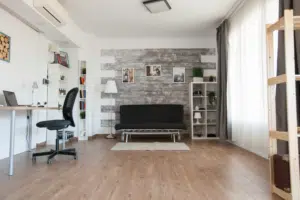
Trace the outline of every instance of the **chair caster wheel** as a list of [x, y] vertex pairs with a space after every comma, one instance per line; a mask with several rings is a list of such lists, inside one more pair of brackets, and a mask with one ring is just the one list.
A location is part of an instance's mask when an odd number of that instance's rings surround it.
[[78, 160], [78, 156], [76, 154], [74, 157], [74, 160]]
[[47, 162], [47, 164], [52, 164], [52, 159], [48, 159]]
[[32, 157], [32, 162], [35, 163], [36, 163], [36, 157]]

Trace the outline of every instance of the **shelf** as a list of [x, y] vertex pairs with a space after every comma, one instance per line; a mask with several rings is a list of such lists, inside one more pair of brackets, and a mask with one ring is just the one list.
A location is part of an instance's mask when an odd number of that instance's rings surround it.
[[[268, 25], [267, 27], [267, 31], [270, 32], [281, 30], [284, 30], [285, 26], [284, 27], [285, 23], [285, 17], [283, 17], [279, 19], [276, 23]], [[300, 30], [300, 16], [294, 16], [294, 29], [296, 30]]]
[[193, 84], [217, 84], [217, 82], [190, 82]]
[[207, 126], [216, 126], [218, 124], [214, 123], [207, 123]]
[[192, 112], [205, 112], [207, 110], [195, 110]]
[[207, 124], [205, 123], [201, 123], [199, 124], [193, 123], [193, 126], [205, 126]]
[[[268, 79], [268, 84], [269, 86], [272, 85], [280, 84], [288, 82], [287, 81], [287, 76], [288, 75], [285, 74], [281, 75], [274, 77]], [[300, 81], [300, 75], [295, 75], [295, 79], [296, 81]]]
[[217, 112], [217, 110], [207, 110], [207, 112]]
[[48, 65], [55, 67], [56, 65], [56, 67], [60, 67], [66, 69], [64, 68], [69, 69], [69, 67], [64, 66], [58, 63], [49, 63]]
[[193, 96], [193, 98], [207, 98], [207, 96]]

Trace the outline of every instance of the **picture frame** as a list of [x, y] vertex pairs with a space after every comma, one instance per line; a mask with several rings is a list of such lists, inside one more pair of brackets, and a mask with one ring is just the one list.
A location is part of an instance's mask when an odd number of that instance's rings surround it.
[[11, 37], [1, 32], [0, 33], [0, 60], [4, 61], [9, 63], [11, 58]]
[[161, 65], [145, 65], [145, 71], [146, 77], [160, 77], [162, 74], [162, 70]]
[[173, 83], [185, 83], [186, 76], [185, 75], [185, 67], [174, 67], [173, 70]]
[[122, 82], [125, 83], [135, 83], [135, 69], [133, 68], [122, 68]]
[[63, 51], [60, 51], [60, 55], [59, 53], [60, 57], [60, 64], [68, 68], [70, 68], [69, 61], [68, 53]]

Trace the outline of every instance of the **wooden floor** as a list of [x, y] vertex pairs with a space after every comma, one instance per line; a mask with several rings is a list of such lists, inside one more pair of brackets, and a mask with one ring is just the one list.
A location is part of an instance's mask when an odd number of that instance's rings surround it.
[[191, 152], [117, 152], [109, 151], [116, 141], [111, 140], [99, 139], [90, 142], [80, 142], [75, 145], [79, 153], [79, 160], [76, 161], [69, 157], [60, 156], [50, 165], [46, 165], [46, 158], [38, 158], [37, 164], [32, 164], [29, 153], [24, 153], [16, 156], [15, 176], [8, 178], [7, 173], [8, 159], [0, 160], [0, 200], [6, 200], [82, 200], [86, 199], [95, 200], [219, 200], [276, 200], [281, 198], [269, 194], [269, 179], [268, 164], [266, 160], [231, 145], [217, 142], [197, 142], [190, 144]]

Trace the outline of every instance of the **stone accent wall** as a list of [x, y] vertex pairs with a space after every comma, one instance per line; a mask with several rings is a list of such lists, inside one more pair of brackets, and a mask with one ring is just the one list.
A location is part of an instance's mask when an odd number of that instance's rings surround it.
[[[116, 106], [102, 106], [101, 112], [110, 112], [112, 108], [116, 113], [116, 122], [118, 122], [119, 116], [118, 114], [120, 105], [131, 104], [183, 104], [185, 109], [185, 120], [188, 126], [189, 124], [189, 83], [192, 82], [192, 67], [200, 67], [204, 69], [216, 69], [216, 63], [201, 63], [201, 55], [216, 55], [216, 48], [208, 49], [144, 49], [112, 50], [101, 50], [101, 56], [115, 56], [116, 62], [112, 64], [104, 64], [101, 66], [101, 70], [116, 70], [115, 82], [116, 81], [119, 93], [114, 96], [116, 102]], [[173, 83], [173, 67], [185, 67], [186, 72], [185, 83]], [[145, 65], [162, 65], [162, 75], [159, 77], [146, 77]], [[122, 68], [135, 68], [135, 83], [122, 83]], [[110, 122], [106, 120], [101, 120], [102, 127], [110, 126]], [[102, 84], [113, 78], [102, 78], [101, 83]], [[110, 96], [102, 92], [102, 98], [110, 98]]]

